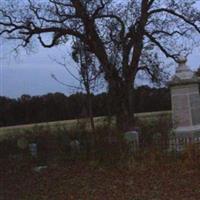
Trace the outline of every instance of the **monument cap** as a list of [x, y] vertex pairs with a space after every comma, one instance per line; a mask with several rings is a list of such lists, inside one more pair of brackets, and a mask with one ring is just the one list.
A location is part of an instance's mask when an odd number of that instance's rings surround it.
[[182, 64], [187, 63], [187, 58], [188, 57], [181, 55], [177, 58], [177, 63]]

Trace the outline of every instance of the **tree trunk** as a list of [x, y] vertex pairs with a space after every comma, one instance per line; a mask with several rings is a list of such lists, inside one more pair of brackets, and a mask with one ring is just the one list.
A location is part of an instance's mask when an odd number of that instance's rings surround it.
[[90, 124], [92, 132], [94, 137], [94, 142], [96, 139], [95, 130], [95, 126], [93, 113], [92, 104], [92, 97], [90, 87], [91, 86], [87, 83], [89, 82], [85, 82], [86, 93], [87, 107], [87, 114], [90, 120]]
[[95, 134], [95, 129], [94, 118], [92, 108], [92, 100], [90, 92], [88, 95], [87, 93], [87, 97], [88, 109], [88, 115], [90, 119], [90, 123], [93, 134]]
[[115, 84], [115, 85], [110, 92], [112, 97], [112, 105], [110, 106], [114, 106], [115, 110], [116, 118], [116, 124], [119, 129], [125, 131], [129, 130], [133, 128], [135, 123], [134, 116], [134, 107], [133, 88], [133, 84], [129, 83], [130, 84], [124, 84], [126, 83], [122, 84]]
[[127, 102], [128, 118], [128, 129], [129, 129], [133, 128], [135, 124], [134, 115], [134, 110], [135, 112], [134, 105], [134, 87], [132, 82], [131, 81], [128, 85], [127, 92]]

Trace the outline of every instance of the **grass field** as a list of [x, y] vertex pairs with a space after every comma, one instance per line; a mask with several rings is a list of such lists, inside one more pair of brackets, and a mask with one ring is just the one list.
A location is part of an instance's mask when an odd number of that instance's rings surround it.
[[[32, 124], [19, 125], [15, 126], [4, 127], [0, 128], [0, 140], [4, 139], [5, 137], [10, 136], [18, 135], [21, 133], [27, 132], [38, 128], [47, 128], [53, 130], [58, 128], [61, 127], [68, 129], [71, 129], [77, 126], [78, 123], [86, 123], [88, 128], [89, 128], [89, 124], [88, 120], [66, 120], [64, 121], [59, 121], [42, 123]], [[142, 120], [154, 120], [162, 116], [167, 117], [165, 118], [171, 120], [171, 111], [161, 111], [159, 112], [139, 113], [134, 115], [136, 118]], [[98, 126], [107, 123], [108, 119], [105, 117], [95, 117], [95, 125]], [[114, 123], [114, 118], [113, 118], [111, 123]]]

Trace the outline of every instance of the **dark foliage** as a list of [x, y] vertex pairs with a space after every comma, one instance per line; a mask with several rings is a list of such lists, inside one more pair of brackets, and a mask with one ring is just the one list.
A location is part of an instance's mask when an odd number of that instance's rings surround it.
[[[78, 93], [68, 96], [61, 93], [54, 93], [41, 96], [35, 96], [23, 95], [17, 99], [12, 99], [4, 97], [0, 97], [0, 126], [5, 126], [22, 124], [43, 122], [72, 119], [75, 119], [87, 116], [86, 110], [86, 95], [82, 93]], [[146, 86], [143, 86], [136, 89], [135, 94], [135, 106], [136, 112], [145, 112], [165, 110], [170, 110], [170, 97], [169, 90], [166, 88], [157, 89]], [[115, 107], [109, 103], [109, 97], [107, 93], [100, 93], [102, 94], [92, 95], [93, 103], [93, 108], [94, 116], [114, 115], [112, 114], [115, 113]]]

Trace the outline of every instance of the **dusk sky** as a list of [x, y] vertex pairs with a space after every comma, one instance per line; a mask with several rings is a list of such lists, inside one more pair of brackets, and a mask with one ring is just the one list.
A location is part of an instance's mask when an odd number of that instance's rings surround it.
[[[67, 51], [66, 45], [61, 51], [60, 48], [45, 49], [40, 47], [34, 50], [38, 53], [33, 53], [27, 56], [23, 51], [21, 55], [17, 56], [13, 53], [11, 53], [12, 45], [4, 41], [2, 42], [0, 39], [0, 96], [5, 96], [15, 98], [19, 97], [23, 94], [36, 95], [40, 95], [45, 94], [51, 92], [60, 92], [64, 93], [68, 95], [76, 91], [75, 90], [62, 85], [55, 81], [51, 76], [51, 74], [55, 74], [58, 79], [68, 84], [74, 85], [78, 85], [77, 81], [76, 81], [68, 74], [64, 68], [52, 60], [55, 59], [60, 60], [65, 51], [67, 56], [68, 49]], [[188, 58], [188, 63], [192, 70], [197, 69], [200, 65], [200, 51], [196, 48]], [[69, 66], [73, 69], [73, 62], [68, 55], [68, 62]], [[171, 68], [172, 76], [176, 67], [175, 62]], [[200, 2], [199, 1], [196, 6], [200, 6]], [[140, 85], [145, 82], [139, 82]], [[12, 44], [15, 42], [12, 40]]]
[[[15, 98], [19, 97], [23, 94], [36, 95], [40, 95], [45, 94], [51, 92], [61, 92], [68, 95], [76, 91], [74, 89], [68, 88], [58, 83], [53, 79], [52, 80], [51, 74], [55, 74], [58, 79], [69, 84], [74, 85], [78, 85], [77, 81], [74, 80], [66, 71], [62, 66], [53, 61], [53, 59], [62, 60], [62, 55], [64, 55], [64, 50], [67, 52], [66, 55], [70, 52], [64, 49], [68, 48], [60, 48], [46, 49], [38, 47], [35, 51], [38, 52], [27, 55], [23, 52], [17, 58], [14, 53], [10, 53], [11, 48], [7, 48], [6, 44], [4, 41], [1, 45], [1, 52], [0, 59], [1, 57], [0, 68], [0, 96], [5, 96]], [[200, 56], [198, 50], [194, 50], [194, 52], [190, 55], [188, 59], [188, 63], [193, 70], [197, 69], [200, 65]], [[67, 56], [69, 65], [73, 67], [73, 62], [69, 56]], [[172, 67], [172, 75], [176, 65], [174, 64]]]
[[[55, 59], [61, 61], [61, 57], [62, 57], [66, 51], [65, 56], [69, 54], [69, 48], [67, 51], [67, 46], [60, 48], [56, 48], [46, 49], [39, 47], [34, 50], [37, 52], [27, 55], [23, 52], [18, 56], [11, 52], [14, 41], [13, 40], [11, 44], [6, 41], [0, 41], [0, 96], [5, 96], [15, 98], [19, 97], [23, 94], [36, 95], [42, 95], [51, 92], [60, 92], [64, 93], [68, 95], [75, 92], [75, 90], [62, 85], [55, 81], [51, 76], [51, 74], [55, 74], [58, 79], [68, 84], [73, 85], [78, 85], [77, 81], [74, 80], [66, 71], [63, 66], [58, 65], [58, 64], [52, 60]], [[199, 49], [194, 49], [192, 54], [189, 55], [188, 59], [188, 63], [192, 70], [197, 69], [200, 65], [200, 53]], [[70, 56], [67, 56], [68, 64], [73, 67], [73, 62]], [[176, 64], [174, 63], [171, 68], [172, 76], [175, 69]], [[139, 84], [143, 84], [144, 82], [139, 81]], [[198, 7], [200, 3], [199, 1]]]
[[[13, 98], [19, 97], [23, 94], [36, 95], [40, 95], [45, 94], [51, 92], [61, 92], [67, 94], [67, 95], [75, 92], [74, 89], [68, 88], [60, 84], [54, 80], [51, 76], [53, 73], [60, 80], [68, 84], [73, 85], [78, 85], [78, 82], [73, 79], [67, 72], [64, 67], [56, 63], [55, 59], [61, 61], [64, 53], [64, 49], [58, 48], [49, 49], [39, 48], [35, 49], [36, 53], [32, 53], [28, 55], [24, 52], [17, 56], [13, 53], [9, 53], [11, 50], [11, 48], [6, 48], [6, 44], [5, 41], [1, 47], [1, 60], [0, 67], [1, 65], [0, 74], [0, 96], [15, 97]], [[69, 65], [73, 67], [73, 62], [69, 56], [67, 56]]]

